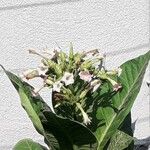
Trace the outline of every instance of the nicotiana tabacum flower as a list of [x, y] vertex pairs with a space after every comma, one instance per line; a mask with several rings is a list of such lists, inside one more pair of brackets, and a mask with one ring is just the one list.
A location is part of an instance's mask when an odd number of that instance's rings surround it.
[[[66, 103], [71, 106], [73, 113], [72, 118], [73, 120], [82, 121], [86, 126], [92, 122], [92, 118], [90, 119], [87, 111], [89, 108], [87, 101], [92, 98], [96, 95], [95, 93], [100, 91], [105, 82], [109, 82], [112, 86], [112, 92], [117, 92], [122, 88], [121, 83], [117, 82], [117, 78], [121, 75], [121, 68], [116, 69], [112, 70], [107, 70], [103, 63], [104, 55], [102, 55], [98, 49], [88, 51], [80, 52], [75, 53], [71, 43], [69, 53], [65, 53], [63, 50], [59, 49], [49, 50], [47, 49], [40, 53], [35, 50], [31, 49], [29, 51], [30, 54], [34, 54], [40, 57], [41, 61], [38, 66], [38, 67], [34, 69], [30, 69], [22, 73], [22, 77], [28, 80], [35, 78], [41, 78], [43, 81], [43, 85], [37, 89], [36, 87], [33, 92], [33, 96], [36, 96], [44, 87], [48, 87], [52, 92], [52, 101], [55, 111], [62, 109]], [[59, 110], [59, 115], [64, 115], [64, 109], [61, 114]], [[79, 116], [83, 118], [78, 120]]]
[[60, 81], [58, 81], [54, 83], [53, 86], [53, 91], [60, 92], [61, 88], [63, 85]]
[[117, 69], [112, 69], [114, 70], [107, 71], [107, 75], [116, 75], [117, 74], [119, 78], [120, 74], [121, 76], [122, 70], [119, 66]]
[[76, 103], [77, 106], [80, 110], [83, 117], [83, 123], [86, 125], [90, 124], [91, 122], [90, 118], [88, 117], [87, 112], [86, 114], [82, 107], [80, 103]]
[[81, 79], [88, 82], [92, 80], [93, 75], [88, 72], [90, 71], [82, 71], [79, 73], [80, 79]]
[[61, 80], [61, 81], [65, 83], [66, 86], [74, 83], [74, 77], [73, 73], [65, 72]]
[[30, 69], [25, 71], [21, 74], [20, 75], [21, 78], [26, 78], [27, 80], [32, 79], [39, 76], [39, 73], [37, 69]]
[[36, 77], [45, 76], [45, 75], [48, 70], [47, 68], [39, 68], [35, 69], [29, 69], [25, 71], [21, 74], [20, 75], [21, 78], [26, 78], [27, 80], [32, 79]]

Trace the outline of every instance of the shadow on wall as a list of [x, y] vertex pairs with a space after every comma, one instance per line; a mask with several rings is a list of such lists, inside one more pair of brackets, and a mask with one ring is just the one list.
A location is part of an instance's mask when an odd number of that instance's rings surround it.
[[135, 146], [134, 150], [149, 150], [150, 148], [150, 137], [148, 137], [144, 139], [135, 139]]
[[4, 7], [0, 7], [0, 11], [15, 10], [25, 8], [37, 7], [41, 6], [54, 5], [66, 3], [77, 2], [78, 1], [82, 1], [80, 0], [56, 0], [54, 1], [48, 2], [36, 3], [30, 4], [20, 5], [10, 6]]
[[[136, 51], [143, 48], [150, 48], [150, 42], [144, 44], [140, 44], [136, 46], [125, 49], [122, 49], [114, 51], [107, 52], [107, 56], [112, 56], [119, 55], [125, 53], [125, 54], [130, 53], [134, 51]], [[150, 35], [149, 34], [149, 36], [150, 36]]]

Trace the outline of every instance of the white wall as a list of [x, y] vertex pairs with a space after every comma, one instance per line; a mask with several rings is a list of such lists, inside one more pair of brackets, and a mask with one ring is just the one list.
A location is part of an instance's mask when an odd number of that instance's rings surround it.
[[[6, 1], [0, 0], [0, 64], [3, 64], [7, 69], [12, 70], [15, 74], [27, 68], [32, 67], [32, 68], [36, 67], [38, 61], [38, 57], [29, 56], [27, 49], [29, 48], [42, 49], [47, 46], [50, 50], [53, 48], [56, 42], [65, 49], [68, 46], [70, 41], [72, 41], [76, 50], [82, 50], [98, 48], [107, 53], [107, 66], [117, 66], [129, 59], [136, 57], [147, 52], [150, 46], [149, 37], [149, 0], [69, 0], [32, 0], [28, 1], [22, 0], [8, 0]], [[31, 123], [23, 109], [20, 106], [19, 98], [15, 90], [6, 76], [1, 70], [0, 73], [0, 149], [6, 150], [10, 150], [17, 141], [25, 137], [34, 139], [35, 141], [40, 142], [43, 140], [36, 132], [33, 128]], [[135, 135], [139, 139], [148, 137], [150, 132], [149, 105], [148, 87], [145, 85], [149, 75], [147, 70], [141, 91], [136, 101], [132, 111], [133, 121], [137, 119]]]

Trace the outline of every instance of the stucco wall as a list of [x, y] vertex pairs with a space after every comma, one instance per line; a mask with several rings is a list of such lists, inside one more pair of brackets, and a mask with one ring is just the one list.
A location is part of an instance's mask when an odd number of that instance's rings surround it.
[[[107, 54], [107, 61], [106, 65], [109, 67], [113, 66], [117, 66], [129, 59], [133, 58], [148, 51], [150, 46], [149, 37], [149, 0], [52, 0], [27, 0], [29, 1], [21, 0], [8, 0], [6, 1], [0, 0], [0, 64], [2, 64], [8, 69], [16, 73], [30, 67], [35, 68], [39, 58], [28, 55], [27, 48], [43, 49], [47, 46], [50, 50], [54, 48], [56, 42], [64, 49], [68, 47], [70, 41], [72, 41], [76, 50], [82, 50], [98, 48]], [[34, 129], [24, 110], [20, 106], [20, 102], [17, 93], [4, 73], [0, 69], [0, 149], [6, 150], [10, 150], [17, 141], [23, 138], [31, 138], [38, 142], [44, 141], [43, 139]], [[135, 137], [140, 139], [148, 137], [150, 132], [149, 101], [149, 90], [146, 81], [150, 78], [149, 70], [147, 70], [141, 90], [135, 103], [132, 112], [133, 122], [137, 119], [135, 131]], [[48, 103], [50, 98], [44, 94], [43, 94]]]

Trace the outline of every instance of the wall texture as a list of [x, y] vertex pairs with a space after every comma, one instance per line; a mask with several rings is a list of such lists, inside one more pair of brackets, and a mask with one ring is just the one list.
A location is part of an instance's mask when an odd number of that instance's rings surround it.
[[[3, 64], [7, 69], [11, 70], [15, 73], [18, 73], [23, 70], [30, 67], [35, 68], [39, 59], [36, 57], [30, 56], [27, 51], [28, 48], [33, 48], [41, 50], [47, 46], [51, 50], [55, 45], [56, 41], [62, 48], [67, 49], [69, 42], [72, 41], [76, 50], [82, 50], [98, 48], [105, 52], [107, 56], [106, 66], [110, 67], [119, 65], [127, 60], [135, 57], [148, 51], [150, 46], [149, 35], [149, 0], [27, 0], [29, 1], [21, 0], [8, 0], [6, 1], [0, 0], [0, 64]], [[20, 106], [20, 102], [17, 93], [4, 73], [0, 69], [0, 149], [7, 150], [11, 150], [14, 144], [19, 140], [23, 138], [31, 138], [38, 142], [44, 141], [43, 139], [34, 129], [24, 110]], [[135, 137], [142, 139], [148, 137], [150, 132], [149, 99], [149, 90], [146, 84], [147, 80], [149, 80], [150, 73], [148, 69], [147, 70], [141, 90], [135, 103], [132, 112], [133, 123], [137, 119], [135, 130]], [[49, 104], [49, 97], [43, 93], [43, 95]]]

